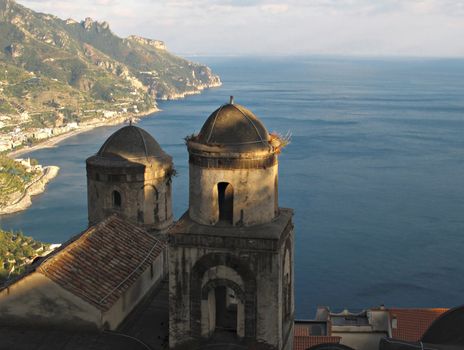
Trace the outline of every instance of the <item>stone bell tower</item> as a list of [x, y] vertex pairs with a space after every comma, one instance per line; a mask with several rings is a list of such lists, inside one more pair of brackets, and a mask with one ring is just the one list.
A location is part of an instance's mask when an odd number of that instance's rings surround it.
[[172, 225], [171, 177], [173, 173], [172, 158], [164, 152], [154, 138], [144, 130], [131, 124], [118, 130], [107, 139], [100, 149], [97, 154], [87, 159], [88, 217], [90, 226], [116, 212], [129, 221], [144, 227], [150, 232], [164, 232]]
[[282, 145], [281, 141], [276, 135], [270, 135], [263, 124], [251, 111], [237, 104], [231, 103], [222, 106], [212, 113], [203, 126], [199, 134], [188, 139], [190, 186], [189, 209], [169, 232], [170, 347], [174, 348], [181, 344], [208, 344], [225, 341], [250, 347], [260, 342], [274, 349], [292, 349], [294, 304], [293, 293], [293, 210], [278, 207], [278, 154]]

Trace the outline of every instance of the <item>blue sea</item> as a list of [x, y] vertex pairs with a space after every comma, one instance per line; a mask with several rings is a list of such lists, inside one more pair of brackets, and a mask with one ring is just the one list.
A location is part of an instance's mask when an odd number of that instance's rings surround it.
[[[180, 101], [160, 102], [163, 111], [143, 120], [138, 124], [151, 133], [174, 159], [178, 175], [174, 180], [173, 204], [176, 218], [188, 208], [188, 159], [183, 137], [199, 130], [210, 113], [234, 95], [237, 103], [247, 106], [261, 118], [270, 131], [292, 134], [291, 143], [280, 156], [280, 206], [295, 208], [295, 273], [296, 317], [311, 318], [317, 305], [327, 305], [334, 309], [350, 308], [355, 310], [382, 304], [398, 307], [448, 307], [464, 304], [464, 60], [412, 59], [372, 59], [298, 57], [292, 58], [200, 58], [222, 77], [223, 86]], [[85, 159], [97, 151], [106, 138], [119, 127], [103, 127], [68, 139], [55, 148], [39, 150], [30, 154], [43, 164], [61, 166], [61, 173], [48, 187], [45, 193], [34, 198], [32, 206], [24, 212], [0, 218], [0, 225], [5, 229], [21, 230], [37, 239], [52, 242], [62, 242], [87, 227]]]

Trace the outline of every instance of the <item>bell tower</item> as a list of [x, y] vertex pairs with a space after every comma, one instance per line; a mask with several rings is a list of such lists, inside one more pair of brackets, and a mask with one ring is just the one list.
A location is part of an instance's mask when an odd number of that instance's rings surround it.
[[231, 103], [222, 106], [212, 113], [198, 134], [186, 140], [189, 156], [189, 209], [169, 231], [169, 268], [170, 348], [183, 344], [207, 344], [226, 341], [250, 347], [256, 344], [264, 344], [273, 349], [292, 350], [294, 301], [293, 296], [293, 210], [278, 207], [278, 156], [283, 142], [277, 135], [270, 135], [263, 124], [251, 111], [237, 104]]
[[164, 152], [154, 138], [144, 130], [130, 124], [118, 130], [107, 139], [96, 155], [86, 159], [88, 199], [88, 215], [89, 225], [95, 224], [112, 214], [117, 213], [129, 221], [144, 227], [151, 232], [165, 233], [172, 223], [171, 177], [173, 173], [172, 158]]

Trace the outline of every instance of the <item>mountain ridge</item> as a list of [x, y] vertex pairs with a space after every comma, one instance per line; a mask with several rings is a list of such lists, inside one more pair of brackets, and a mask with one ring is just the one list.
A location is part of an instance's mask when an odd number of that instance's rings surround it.
[[157, 99], [173, 99], [200, 92], [205, 88], [220, 86], [221, 80], [207, 66], [191, 62], [169, 53], [163, 41], [133, 35], [122, 38], [113, 33], [108, 22], [100, 22], [87, 18], [79, 22], [73, 19], [62, 20], [56, 16], [33, 11], [11, 0], [0, 0], [0, 114], [10, 118], [2, 123], [13, 126], [20, 124], [27, 128], [55, 126], [56, 122], [80, 122], [101, 116], [103, 112], [123, 113], [128, 112], [143, 112], [155, 108]]

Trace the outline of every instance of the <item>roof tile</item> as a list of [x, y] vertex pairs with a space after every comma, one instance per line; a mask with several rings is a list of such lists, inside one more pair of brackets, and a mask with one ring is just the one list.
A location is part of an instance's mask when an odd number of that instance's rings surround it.
[[435, 319], [448, 310], [445, 308], [402, 309], [396, 308], [398, 309], [388, 309], [391, 321], [396, 318], [396, 328], [392, 328], [392, 338], [400, 340], [415, 342], [420, 340], [420, 339]]
[[164, 249], [165, 245], [144, 230], [123, 220], [119, 216], [114, 215], [91, 227], [82, 233], [74, 237], [44, 260], [36, 270], [43, 274], [67, 290], [103, 311], [108, 310], [120, 297], [156, 259]]
[[323, 344], [339, 344], [342, 337], [332, 336], [313, 336], [309, 335], [309, 330], [306, 326], [296, 325], [294, 327], [294, 335], [293, 350], [306, 350], [316, 345]]

